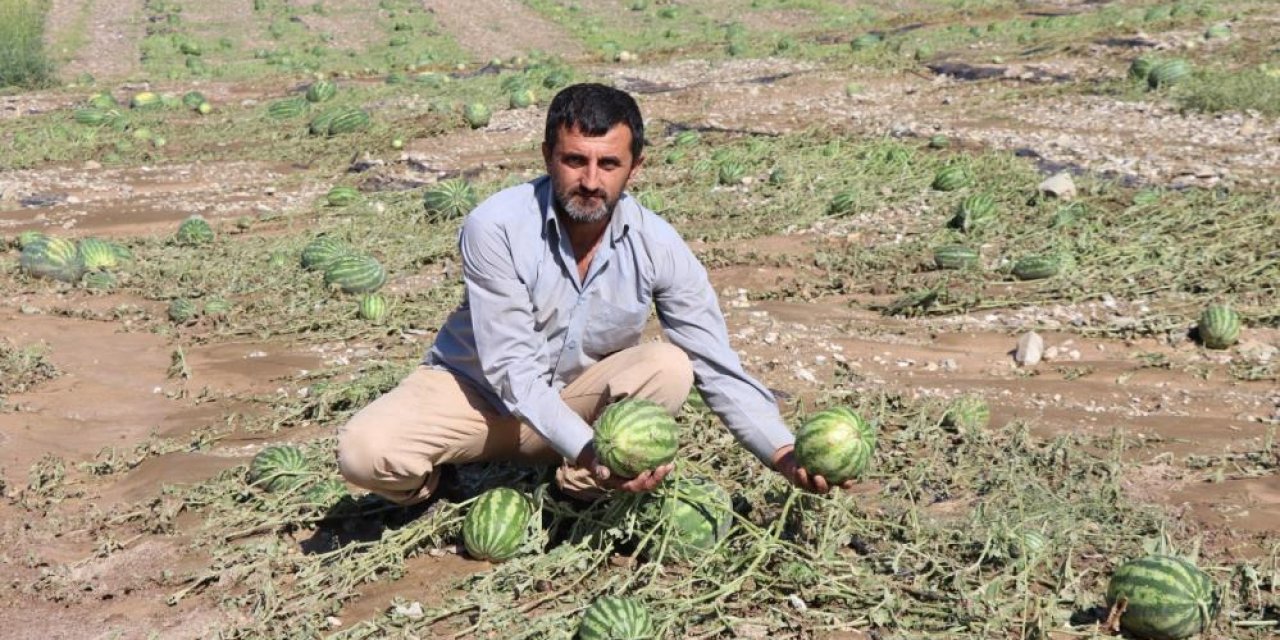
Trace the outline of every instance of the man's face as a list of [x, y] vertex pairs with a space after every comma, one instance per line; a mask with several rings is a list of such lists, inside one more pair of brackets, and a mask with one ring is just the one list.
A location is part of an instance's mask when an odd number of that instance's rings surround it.
[[632, 137], [630, 129], [623, 123], [618, 123], [601, 136], [586, 136], [577, 129], [561, 128], [554, 149], [542, 145], [547, 172], [551, 178], [557, 210], [564, 213], [574, 222], [590, 223], [607, 219], [612, 212], [628, 183], [642, 162], [642, 158], [632, 158], [630, 148]]

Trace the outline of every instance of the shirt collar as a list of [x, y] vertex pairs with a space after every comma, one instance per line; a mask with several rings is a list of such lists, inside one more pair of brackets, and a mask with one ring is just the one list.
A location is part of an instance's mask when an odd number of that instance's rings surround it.
[[[639, 213], [637, 201], [625, 191], [615, 207], [607, 232], [610, 244], [615, 244], [627, 235], [631, 226], [636, 222]], [[563, 236], [560, 220], [555, 213], [553, 202], [553, 193], [550, 177], [543, 175], [535, 184], [535, 191], [541, 214], [543, 218], [542, 231], [542, 239], [547, 239], [550, 233], [554, 233], [557, 239]]]

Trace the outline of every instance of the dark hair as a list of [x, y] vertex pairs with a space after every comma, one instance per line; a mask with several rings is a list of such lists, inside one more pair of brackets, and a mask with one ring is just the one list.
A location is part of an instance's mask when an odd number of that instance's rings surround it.
[[554, 149], [561, 128], [576, 129], [589, 136], [602, 136], [619, 123], [626, 123], [632, 135], [631, 146], [632, 160], [639, 158], [644, 145], [644, 126], [638, 105], [630, 95], [623, 91], [597, 83], [583, 83], [569, 86], [557, 93], [553, 99], [548, 110], [544, 139], [548, 149]]

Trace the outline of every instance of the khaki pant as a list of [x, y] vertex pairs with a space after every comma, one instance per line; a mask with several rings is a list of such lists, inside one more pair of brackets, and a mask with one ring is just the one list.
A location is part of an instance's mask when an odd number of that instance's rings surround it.
[[[511, 460], [548, 464], [560, 463], [556, 481], [570, 496], [595, 497], [602, 493], [587, 471], [570, 466], [541, 436], [513, 417], [501, 415], [472, 385], [447, 372], [420, 365], [396, 387], [358, 412], [339, 432], [337, 457], [341, 473], [350, 482], [403, 505], [424, 501], [438, 487], [438, 465], [484, 461]], [[622, 398], [636, 396], [657, 402], [675, 415], [688, 395], [693, 379], [692, 367], [685, 353], [671, 344], [651, 342], [618, 352], [595, 364], [563, 389], [560, 397], [590, 425], [607, 404]]]

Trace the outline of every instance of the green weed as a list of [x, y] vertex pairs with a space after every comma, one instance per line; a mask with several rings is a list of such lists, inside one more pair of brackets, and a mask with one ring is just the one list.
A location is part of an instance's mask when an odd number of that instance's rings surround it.
[[47, 0], [0, 0], [0, 88], [10, 87], [35, 88], [45, 87], [53, 83], [53, 66], [45, 51], [43, 42], [44, 16], [47, 9]]
[[1239, 71], [1207, 71], [1196, 74], [1186, 82], [1176, 86], [1173, 95], [1174, 99], [1183, 109], [1211, 113], [1230, 111], [1254, 111], [1266, 116], [1280, 116], [1280, 74], [1276, 70], [1264, 68], [1255, 68]]

